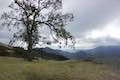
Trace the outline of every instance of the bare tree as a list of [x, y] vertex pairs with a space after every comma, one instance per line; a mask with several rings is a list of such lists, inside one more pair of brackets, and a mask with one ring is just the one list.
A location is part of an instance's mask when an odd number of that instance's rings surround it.
[[[12, 41], [9, 43], [12, 43], [18, 40], [20, 40], [26, 42], [28, 45], [27, 49], [28, 49], [29, 56], [34, 46], [39, 43], [40, 39], [43, 40], [46, 38], [42, 36], [43, 35], [39, 33], [39, 28], [46, 26], [48, 26], [49, 29], [52, 36], [55, 41], [59, 42], [59, 40], [65, 40], [67, 45], [67, 40], [73, 40], [73, 36], [71, 36], [71, 34], [65, 30], [65, 25], [69, 22], [73, 20], [73, 14], [69, 13], [65, 14], [62, 13], [62, 0], [14, 0], [9, 6], [10, 10], [8, 12], [4, 12], [1, 16], [2, 25], [5, 26], [9, 27], [11, 30], [13, 27], [17, 28], [18, 32], [14, 33]], [[50, 44], [48, 41], [47, 44]], [[54, 35], [56, 36], [53, 36]]]

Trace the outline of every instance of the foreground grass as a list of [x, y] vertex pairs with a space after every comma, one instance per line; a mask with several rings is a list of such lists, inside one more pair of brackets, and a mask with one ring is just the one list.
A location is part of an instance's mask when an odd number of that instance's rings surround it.
[[49, 61], [43, 60], [31, 62], [25, 62], [25, 61], [21, 59], [11, 58], [0, 57], [0, 80], [120, 80], [120, 77], [110, 69], [103, 65], [97, 64], [91, 62], [75, 61]]

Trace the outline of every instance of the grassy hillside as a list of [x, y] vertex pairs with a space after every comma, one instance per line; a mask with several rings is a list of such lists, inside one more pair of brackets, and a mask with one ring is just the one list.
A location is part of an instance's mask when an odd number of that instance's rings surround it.
[[[68, 58], [64, 56], [59, 54], [58, 52], [54, 52], [55, 50], [48, 48], [36, 48], [32, 50], [32, 55], [31, 53], [32, 58], [36, 58], [37, 60], [38, 57], [43, 59], [52, 60], [68, 60]], [[5, 45], [7, 44], [0, 43], [0, 56], [4, 56], [5, 58], [5, 56], [9, 57], [24, 58], [25, 59], [26, 58], [27, 60], [28, 57], [27, 52], [24, 48], [20, 47], [16, 47]], [[47, 50], [45, 49], [50, 49], [50, 53], [49, 51], [47, 52], [46, 53]]]
[[4, 57], [0, 57], [0, 80], [120, 80], [119, 74], [115, 73], [110, 69], [107, 67], [103, 65], [97, 64], [91, 62], [75, 61], [51, 61], [43, 60], [31, 62], [25, 62], [24, 60], [20, 59]]

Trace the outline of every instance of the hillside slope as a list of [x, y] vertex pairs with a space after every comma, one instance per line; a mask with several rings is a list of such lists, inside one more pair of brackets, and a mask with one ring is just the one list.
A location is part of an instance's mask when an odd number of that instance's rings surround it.
[[[45, 48], [41, 48], [37, 49], [38, 48], [34, 49], [33, 50], [32, 55], [33, 59], [35, 57], [44, 59], [55, 60], [68, 60], [68, 58], [62, 55], [58, 54], [58, 52], [55, 52], [55, 50], [49, 48], [50, 50], [51, 51], [46, 51], [49, 49]], [[26, 58], [27, 56], [27, 52], [28, 51], [24, 50], [24, 48], [18, 47], [14, 47], [6, 45], [7, 44], [0, 43], [0, 56], [13, 57]]]

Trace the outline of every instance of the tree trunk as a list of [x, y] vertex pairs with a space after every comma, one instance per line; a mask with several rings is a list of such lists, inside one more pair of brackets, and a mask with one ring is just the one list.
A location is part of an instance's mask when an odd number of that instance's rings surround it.
[[32, 61], [32, 46], [33, 48], [32, 39], [32, 35], [30, 34], [28, 34], [28, 52], [27, 53], [28, 61]]

